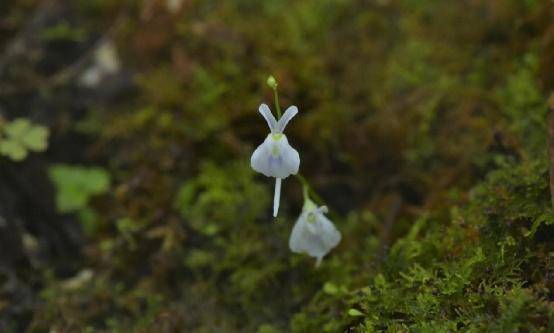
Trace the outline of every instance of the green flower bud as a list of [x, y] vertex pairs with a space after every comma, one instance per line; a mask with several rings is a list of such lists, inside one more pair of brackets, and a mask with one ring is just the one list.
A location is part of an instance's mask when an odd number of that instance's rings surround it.
[[275, 78], [271, 75], [270, 75], [267, 80], [267, 85], [271, 88], [275, 90], [277, 87], [277, 82]]

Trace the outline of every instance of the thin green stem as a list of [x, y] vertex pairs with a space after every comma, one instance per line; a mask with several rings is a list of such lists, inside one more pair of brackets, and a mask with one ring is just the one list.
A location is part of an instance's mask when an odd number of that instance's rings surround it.
[[305, 201], [308, 200], [309, 200], [309, 196], [308, 192], [310, 187], [305, 184], [302, 185], [303, 189], [303, 197]]
[[[325, 201], [321, 198], [321, 197], [310, 185], [306, 178], [299, 173], [295, 175], [295, 176], [303, 186], [303, 192], [304, 200], [308, 199], [314, 201], [317, 205], [322, 206], [326, 205]], [[332, 210], [329, 210], [329, 215], [333, 220], [337, 221], [341, 219], [341, 217]]]
[[303, 186], [305, 199], [306, 199], [306, 195], [309, 199], [309, 197], [313, 197], [315, 202], [321, 205], [325, 204], [324, 200], [316, 193], [305, 178], [305, 177], [299, 173], [295, 175], [298, 180], [300, 181]]
[[281, 111], [279, 103], [278, 92], [276, 87], [272, 90], [274, 91], [275, 105], [278, 117], [277, 119], [278, 121], [281, 117]]

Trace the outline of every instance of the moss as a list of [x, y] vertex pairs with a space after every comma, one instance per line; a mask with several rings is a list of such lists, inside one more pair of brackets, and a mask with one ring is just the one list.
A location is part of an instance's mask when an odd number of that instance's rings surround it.
[[[552, 231], [550, 224], [554, 219], [553, 211], [548, 200], [546, 170], [544, 163], [529, 165], [507, 165], [493, 172], [484, 183], [476, 187], [472, 198], [466, 207], [446, 221], [428, 218], [416, 222], [407, 236], [397, 240], [380, 271], [368, 285], [350, 292], [346, 299], [347, 306], [356, 310], [354, 317], [343, 305], [343, 314], [334, 318], [335, 325], [326, 331], [333, 332], [338, 328], [350, 328], [360, 332], [385, 331], [446, 332], [457, 330], [470, 332], [547, 331], [554, 320], [554, 311], [548, 299], [550, 291], [543, 288], [550, 283], [545, 273], [552, 270], [550, 255], [553, 244], [547, 240]], [[293, 322], [296, 332], [312, 331], [323, 324], [319, 318], [327, 318], [316, 303], [304, 311], [317, 310], [316, 314], [296, 316]]]
[[[86, 129], [88, 159], [109, 172], [112, 185], [107, 193], [85, 205], [91, 231], [83, 242], [85, 258], [71, 279], [42, 268], [41, 302], [33, 316], [29, 331], [192, 332], [551, 332], [554, 328], [552, 297], [554, 211], [550, 208], [545, 150], [545, 96], [549, 88], [540, 65], [553, 56], [537, 46], [550, 40], [552, 3], [531, 1], [332, 1], [184, 1], [180, 14], [168, 14], [162, 2], [103, 1], [79, 1], [78, 14], [87, 17], [86, 34], [112, 16], [121, 18], [116, 29], [111, 30], [126, 69], [137, 73], [135, 90], [117, 100], [94, 106], [74, 129]], [[301, 111], [286, 133], [301, 153], [303, 172], [328, 205], [344, 240], [316, 270], [310, 258], [289, 253], [288, 236], [302, 205], [300, 186], [293, 180], [284, 183], [281, 217], [273, 222], [269, 206], [272, 190], [265, 179], [251, 172], [247, 161], [256, 143], [268, 133], [255, 108], [273, 98], [264, 81], [270, 72], [278, 79], [283, 107], [296, 103]]]

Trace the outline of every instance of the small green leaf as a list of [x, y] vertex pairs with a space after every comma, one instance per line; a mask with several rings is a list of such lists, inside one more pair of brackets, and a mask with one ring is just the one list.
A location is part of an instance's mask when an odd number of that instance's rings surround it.
[[364, 314], [360, 311], [356, 309], [352, 308], [348, 310], [348, 315], [351, 316], [355, 317], [364, 316]]
[[378, 274], [374, 279], [375, 286], [379, 289], [384, 290], [382, 289], [386, 289], [387, 285], [387, 282], [385, 278], [382, 274]]
[[334, 295], [338, 293], [339, 291], [338, 287], [333, 283], [331, 282], [326, 282], [323, 287], [323, 291], [328, 294], [330, 295]]
[[29, 150], [39, 152], [45, 151], [47, 147], [48, 131], [45, 127], [39, 126], [34, 126], [29, 129], [27, 133], [21, 138], [22, 141]]
[[10, 158], [15, 161], [20, 161], [24, 159], [30, 151], [40, 152], [46, 150], [48, 141], [48, 129], [43, 126], [31, 124], [26, 118], [18, 118], [6, 124], [3, 129], [4, 133], [4, 138], [0, 138], [0, 152], [1, 154]]
[[15, 138], [20, 138], [25, 135], [25, 134], [31, 127], [30, 121], [24, 118], [19, 118], [14, 120], [7, 124], [5, 128], [5, 132], [8, 137]]
[[185, 216], [189, 208], [193, 201], [197, 188], [196, 184], [190, 182], [182, 185], [177, 195], [176, 201], [175, 201], [174, 205], [180, 212], [182, 216]]
[[15, 161], [20, 161], [24, 159], [27, 155], [27, 152], [23, 146], [16, 141], [6, 141], [8, 140], [0, 142], [0, 152], [1, 154], [6, 156]]
[[524, 234], [525, 237], [529, 237], [534, 235], [538, 229], [542, 224], [547, 222], [548, 218], [546, 214], [542, 214], [542, 215], [536, 218], [531, 227], [531, 229]]
[[110, 182], [109, 174], [104, 170], [100, 168], [92, 168], [63, 165], [55, 165], [50, 168], [49, 173], [50, 178], [56, 186], [57, 190], [56, 201], [58, 210], [63, 213], [73, 212], [85, 208], [92, 196], [104, 193], [108, 190]]

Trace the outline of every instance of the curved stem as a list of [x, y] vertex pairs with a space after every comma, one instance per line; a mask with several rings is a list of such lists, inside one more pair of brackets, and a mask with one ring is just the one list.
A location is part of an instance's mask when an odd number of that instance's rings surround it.
[[306, 178], [299, 173], [294, 176], [301, 182], [305, 190], [304, 196], [310, 197], [311, 196], [317, 204], [321, 205], [325, 205], [325, 202], [310, 185], [308, 181], [305, 179]]
[[[312, 188], [306, 178], [302, 174], [298, 173], [295, 176], [303, 186], [303, 190], [304, 200], [307, 198], [315, 202], [319, 206], [328, 206], [318, 193]], [[341, 220], [341, 217], [337, 213], [332, 210], [329, 210], [328, 213], [331, 218], [336, 221]]]
[[309, 187], [305, 184], [303, 184], [303, 197], [305, 201], [309, 199], [309, 193], [308, 195]]

